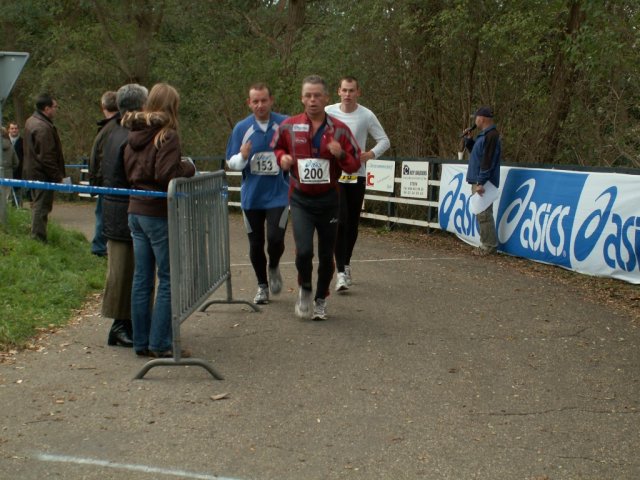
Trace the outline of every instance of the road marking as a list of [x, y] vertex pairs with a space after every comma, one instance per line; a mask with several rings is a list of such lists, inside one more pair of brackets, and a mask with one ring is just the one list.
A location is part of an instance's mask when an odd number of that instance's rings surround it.
[[[352, 263], [369, 263], [382, 262], [419, 261], [425, 261], [448, 260], [459, 260], [463, 257], [422, 257], [406, 258], [390, 258], [374, 259], [356, 260], [352, 260]], [[230, 265], [232, 267], [242, 267], [251, 266], [251, 263], [235, 263]], [[293, 265], [296, 263], [294, 261], [284, 262], [280, 261], [280, 265]]]
[[384, 262], [415, 261], [423, 261], [446, 260], [459, 260], [461, 257], [416, 257], [406, 258], [392, 258], [374, 259], [356, 260], [351, 263], [361, 263]]
[[89, 465], [124, 470], [165, 475], [191, 479], [208, 480], [240, 480], [235, 478], [217, 476], [213, 475], [190, 472], [179, 470], [166, 469], [136, 464], [126, 464], [103, 460], [81, 457], [40, 453], [35, 456], [39, 460], [48, 462], [67, 463], [82, 465]]

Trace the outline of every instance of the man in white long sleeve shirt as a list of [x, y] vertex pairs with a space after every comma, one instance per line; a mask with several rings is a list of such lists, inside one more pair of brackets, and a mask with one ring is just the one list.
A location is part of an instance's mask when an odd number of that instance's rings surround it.
[[[358, 103], [361, 92], [357, 79], [351, 76], [345, 76], [340, 80], [338, 92], [342, 102], [325, 107], [326, 113], [344, 122], [351, 130], [362, 152], [360, 156], [361, 166], [355, 174], [348, 174], [344, 172], [339, 181], [340, 198], [339, 222], [335, 252], [335, 256], [337, 272], [336, 291], [346, 291], [352, 284], [350, 261], [358, 235], [359, 220], [364, 198], [366, 186], [366, 161], [380, 157], [390, 146], [390, 142], [384, 130], [376, 116], [372, 111]], [[370, 135], [376, 142], [372, 149], [367, 150], [367, 140]]]

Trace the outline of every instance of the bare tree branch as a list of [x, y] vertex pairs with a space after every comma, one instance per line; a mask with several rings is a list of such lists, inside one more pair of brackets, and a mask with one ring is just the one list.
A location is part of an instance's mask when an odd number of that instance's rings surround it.
[[104, 32], [106, 38], [106, 42], [116, 60], [118, 67], [127, 78], [132, 78], [133, 76], [128, 64], [123, 55], [119, 47], [111, 34], [109, 26], [109, 22], [103, 6], [98, 0], [93, 0], [92, 2], [96, 16]]

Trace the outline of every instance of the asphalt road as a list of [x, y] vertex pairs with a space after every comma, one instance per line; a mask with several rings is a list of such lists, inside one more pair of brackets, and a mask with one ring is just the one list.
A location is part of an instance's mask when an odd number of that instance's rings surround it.
[[[294, 316], [295, 284], [294, 250], [290, 231], [282, 266], [285, 291], [257, 313], [242, 305], [215, 305], [183, 323], [182, 340], [197, 356], [209, 360], [226, 378], [218, 382], [200, 367], [165, 367], [152, 369], [143, 380], [131, 380], [144, 362], [127, 349], [105, 346], [110, 321], [99, 316], [99, 296], [90, 300], [85, 310], [67, 327], [42, 339], [40, 350], [19, 352], [13, 362], [0, 364], [0, 479], [221, 479], [244, 480], [335, 479], [490, 479], [555, 480], [559, 479], [630, 480], [640, 478], [640, 444], [638, 402], [640, 387], [640, 332], [632, 319], [608, 305], [599, 305], [549, 278], [532, 278], [496, 258], [474, 258], [467, 249], [447, 251], [367, 231], [362, 234], [352, 263], [355, 286], [344, 295], [330, 295], [327, 322], [301, 321]], [[231, 217], [232, 282], [235, 298], [252, 300], [256, 284], [248, 259], [246, 237], [238, 215]], [[53, 219], [91, 235], [93, 223], [91, 205], [55, 205]], [[224, 299], [224, 290], [212, 295]]]

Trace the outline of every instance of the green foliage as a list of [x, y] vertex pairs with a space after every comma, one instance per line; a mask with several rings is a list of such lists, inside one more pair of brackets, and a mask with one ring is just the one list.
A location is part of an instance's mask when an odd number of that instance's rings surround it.
[[638, 106], [640, 102], [640, 64], [637, 60], [640, 12], [636, 1], [598, 2], [551, 0], [482, 1], [460, 0], [372, 0], [365, 2], [334, 0], [263, 1], [259, 0], [212, 0], [199, 2], [135, 0], [94, 1], [38, 0], [4, 0], [0, 28], [0, 40], [12, 50], [31, 52], [31, 57], [13, 93], [13, 101], [5, 113], [23, 122], [32, 109], [29, 99], [42, 90], [52, 90], [63, 105], [57, 121], [68, 161], [89, 152], [99, 117], [98, 100], [102, 92], [135, 80], [148, 86], [160, 80], [174, 84], [181, 93], [181, 131], [185, 152], [194, 156], [222, 154], [233, 124], [249, 113], [245, 103], [247, 86], [257, 80], [271, 84], [279, 111], [291, 114], [300, 112], [300, 81], [313, 72], [326, 77], [335, 98], [336, 81], [344, 74], [356, 75], [363, 87], [362, 103], [374, 110], [390, 135], [393, 155], [452, 157], [458, 146], [458, 133], [470, 124], [470, 116], [479, 104], [493, 104], [504, 140], [505, 158], [511, 162], [576, 163], [588, 165], [640, 165], [638, 150]]
[[74, 310], [80, 308], [86, 300], [88, 294], [103, 289], [106, 270], [105, 261], [92, 255], [87, 241], [80, 233], [64, 230], [51, 221], [48, 230], [48, 244], [30, 239], [30, 216], [27, 210], [9, 209], [7, 225], [0, 227], [0, 309], [3, 313], [0, 317], [0, 350], [12, 346], [23, 347], [39, 329], [67, 324]]

